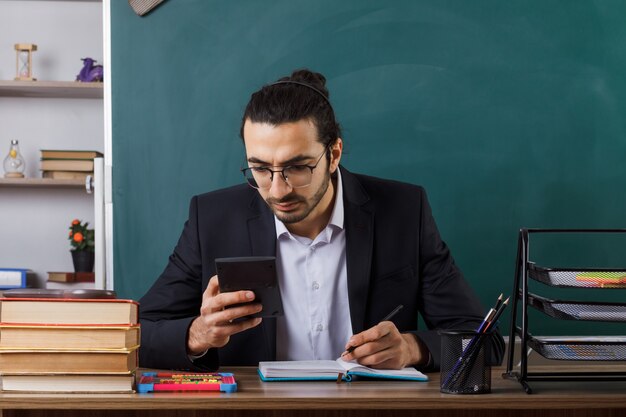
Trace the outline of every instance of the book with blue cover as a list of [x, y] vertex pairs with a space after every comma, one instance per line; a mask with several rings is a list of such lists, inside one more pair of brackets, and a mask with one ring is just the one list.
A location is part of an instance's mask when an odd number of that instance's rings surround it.
[[31, 271], [27, 269], [17, 268], [0, 268], [0, 289], [24, 288], [27, 286], [28, 282], [29, 275], [33, 275]]

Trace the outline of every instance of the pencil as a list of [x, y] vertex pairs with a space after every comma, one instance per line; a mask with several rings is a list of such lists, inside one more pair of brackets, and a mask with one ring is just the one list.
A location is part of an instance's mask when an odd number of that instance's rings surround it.
[[499, 308], [502, 302], [503, 296], [503, 294], [501, 293], [497, 300], [497, 301], [494, 307], [493, 307], [496, 312]]
[[[394, 316], [403, 308], [403, 307], [402, 303], [393, 310], [382, 319], [379, 323], [384, 321], [388, 321], [389, 320]], [[355, 350], [357, 346], [350, 346], [346, 351], [344, 354], [347, 353], [351, 353]]]
[[509, 297], [502, 303], [501, 304], [488, 324], [484, 330], [485, 334], [487, 332], [492, 325], [492, 324], [496, 323], [497, 325], [497, 322], [502, 314], [507, 305], [509, 301], [510, 297]]
[[[451, 383], [455, 384], [460, 376], [461, 380], [457, 387], [461, 388], [466, 385], [467, 380], [472, 369], [477, 356], [482, 344], [484, 338], [491, 332], [491, 327], [495, 324], [496, 325], [505, 308], [506, 308], [509, 301], [509, 297], [503, 302], [499, 302], [498, 308], [495, 313], [482, 331], [469, 342], [467, 351], [463, 351], [461, 359], [463, 362], [458, 370], [456, 371]], [[444, 385], [449, 388], [449, 378]], [[472, 343], [475, 341], [476, 339], [476, 343]]]
[[491, 308], [476, 331], [476, 335], [472, 338], [468, 344], [463, 350], [461, 355], [450, 372], [441, 387], [448, 389], [452, 385], [456, 383], [461, 375], [467, 377], [467, 373], [466, 369], [471, 369], [475, 356], [480, 349], [483, 339], [493, 325], [499, 318], [508, 304], [509, 298], [502, 302], [503, 295], [501, 294], [498, 298], [493, 308]]

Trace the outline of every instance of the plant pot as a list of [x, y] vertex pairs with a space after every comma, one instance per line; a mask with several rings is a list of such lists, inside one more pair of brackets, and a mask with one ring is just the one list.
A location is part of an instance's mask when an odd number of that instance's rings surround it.
[[93, 272], [95, 255], [94, 252], [86, 251], [71, 251], [74, 268], [75, 272]]

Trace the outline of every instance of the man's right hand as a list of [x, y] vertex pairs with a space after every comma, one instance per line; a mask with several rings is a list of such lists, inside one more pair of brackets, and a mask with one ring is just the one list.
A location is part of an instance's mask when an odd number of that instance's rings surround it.
[[[193, 320], [189, 329], [187, 340], [187, 350], [189, 355], [199, 355], [211, 348], [223, 347], [228, 343], [232, 335], [259, 325], [262, 319], [254, 318], [233, 322], [233, 320], [251, 315], [262, 310], [262, 305], [258, 303], [250, 303], [254, 298], [254, 292], [245, 290], [224, 293], [220, 293], [219, 288], [218, 278], [215, 274], [209, 281], [207, 288], [203, 294], [203, 298], [199, 316]], [[242, 303], [248, 304], [230, 308], [225, 307]]]

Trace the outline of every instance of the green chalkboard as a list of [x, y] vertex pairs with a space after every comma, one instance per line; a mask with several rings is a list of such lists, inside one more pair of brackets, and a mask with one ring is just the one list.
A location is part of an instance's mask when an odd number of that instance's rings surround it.
[[[425, 185], [440, 229], [467, 278], [478, 289], [485, 304], [491, 304], [500, 292], [511, 293], [519, 227], [626, 227], [626, 2], [619, 0], [528, 0], [524, 1], [408, 0], [270, 0], [168, 0], [144, 18], [136, 16], [125, 1], [111, 1], [112, 39], [114, 257], [115, 288], [121, 296], [139, 298], [162, 271], [182, 229], [192, 195], [241, 182], [242, 145], [238, 137], [240, 118], [250, 93], [296, 68], [308, 67], [326, 74], [336, 114], [343, 127], [346, 150], [342, 163], [353, 171]], [[598, 241], [592, 245], [590, 262], [626, 264], [624, 246]], [[546, 252], [573, 264], [581, 260], [580, 254], [568, 255], [566, 243], [548, 246]], [[572, 328], [545, 319], [534, 331], [553, 334]]]

